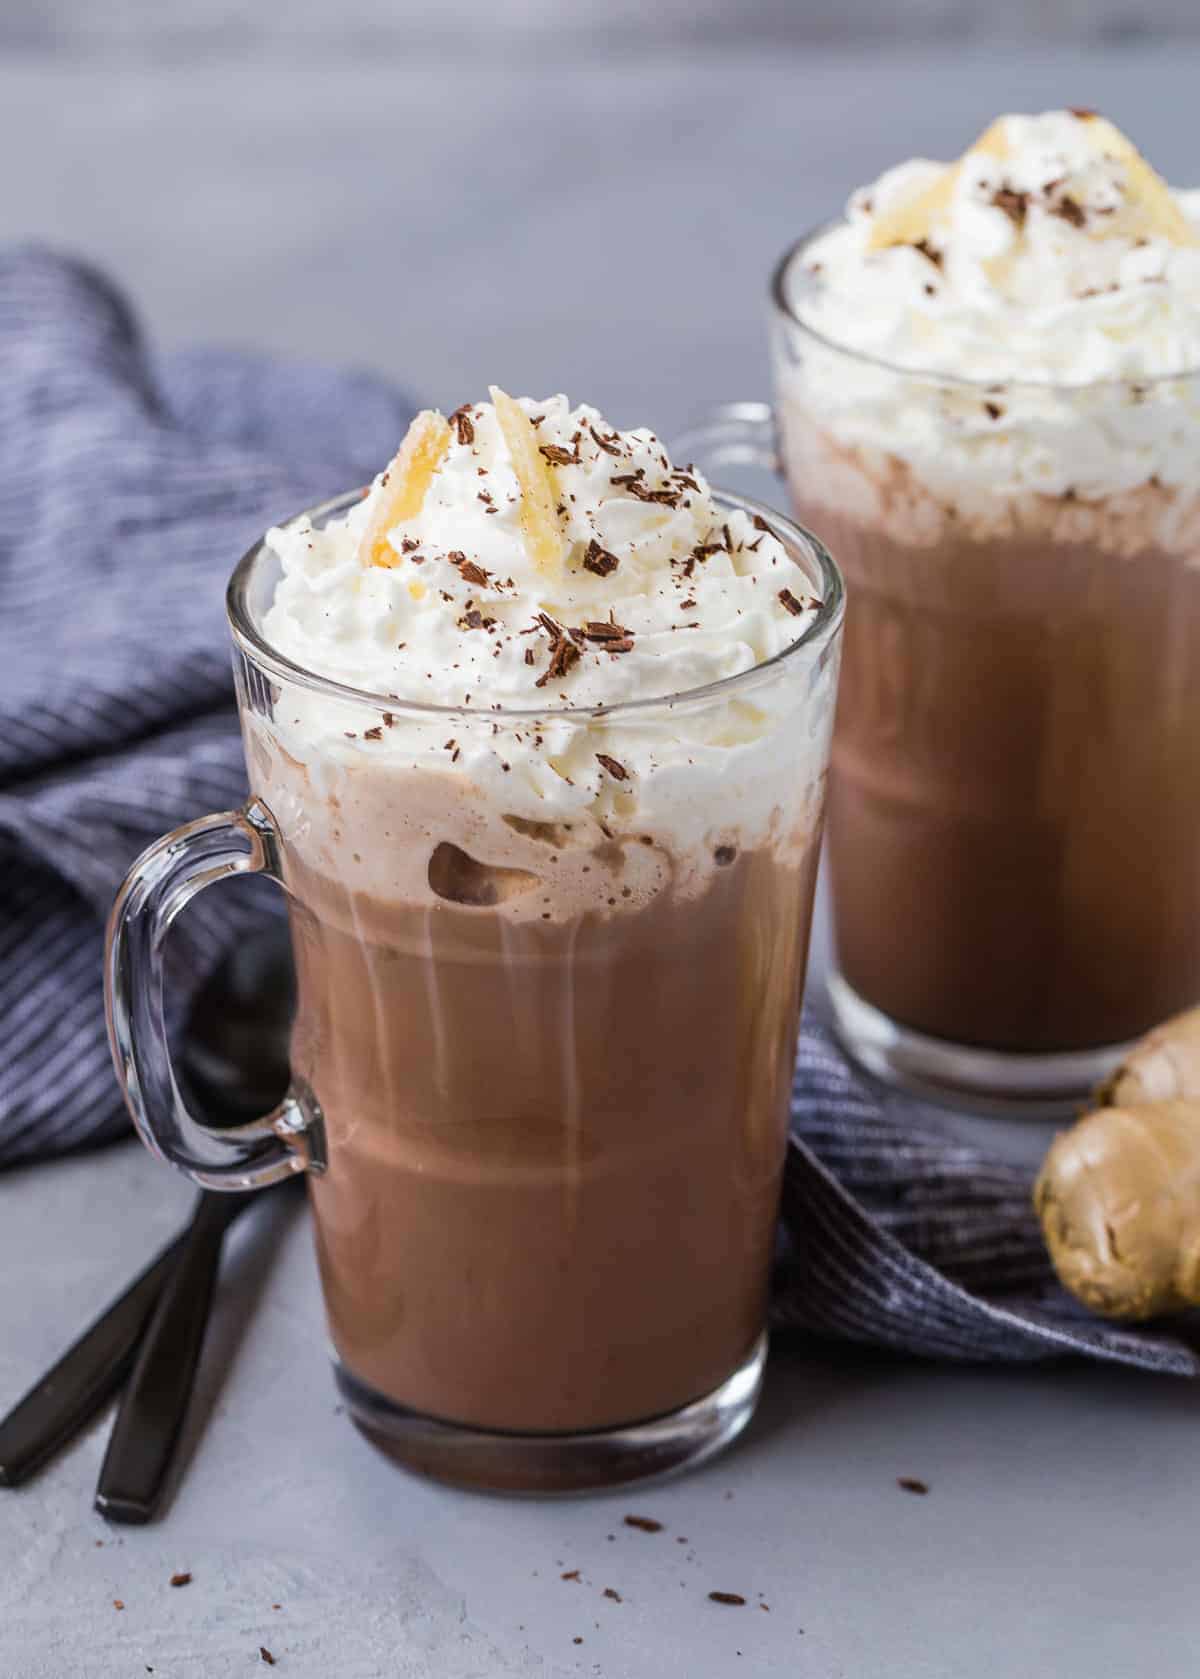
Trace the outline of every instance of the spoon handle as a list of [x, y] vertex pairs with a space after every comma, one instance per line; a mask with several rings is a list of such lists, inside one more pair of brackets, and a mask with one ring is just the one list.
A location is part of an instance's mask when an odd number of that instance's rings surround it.
[[121, 1400], [96, 1489], [95, 1508], [112, 1522], [144, 1523], [152, 1519], [162, 1493], [184, 1421], [205, 1334], [226, 1228], [255, 1196], [204, 1191], [200, 1198], [176, 1265], [160, 1295], [142, 1341], [132, 1375]]
[[0, 1487], [16, 1487], [26, 1481], [100, 1409], [123, 1380], [135, 1356], [142, 1332], [187, 1239], [187, 1231], [175, 1238], [33, 1386], [0, 1423]]

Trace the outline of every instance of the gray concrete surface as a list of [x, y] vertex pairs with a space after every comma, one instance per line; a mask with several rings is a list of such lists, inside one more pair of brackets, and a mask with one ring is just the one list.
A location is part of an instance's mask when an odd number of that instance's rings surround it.
[[[635, 1496], [548, 1505], [479, 1499], [418, 1484], [379, 1459], [336, 1412], [305, 1218], [298, 1205], [266, 1206], [234, 1234], [191, 1432], [187, 1473], [165, 1521], [144, 1530], [108, 1530], [89, 1508], [106, 1432], [99, 1426], [25, 1491], [0, 1494], [0, 1679], [226, 1679], [263, 1670], [261, 1644], [289, 1679], [495, 1678], [721, 1679], [740, 1673], [807, 1679], [1195, 1679], [1200, 1641], [1194, 1534], [1200, 1455], [1200, 1396], [1187, 1385], [1074, 1366], [1023, 1372], [956, 1370], [822, 1353], [777, 1353], [760, 1417], [742, 1446], [696, 1476]], [[0, 237], [35, 234], [89, 253], [137, 291], [151, 329], [166, 342], [214, 338], [384, 367], [445, 408], [497, 379], [535, 393], [561, 387], [669, 433], [706, 397], [763, 392], [762, 302], [767, 264], [793, 233], [834, 206], [849, 187], [903, 152], [951, 153], [1001, 107], [1097, 103], [1127, 125], [1175, 180], [1200, 180], [1190, 128], [1198, 54], [717, 57], [679, 52], [665, 64], [520, 71], [430, 65], [349, 67], [0, 63]], [[0, 1178], [0, 1409], [11, 1402], [183, 1215], [188, 1188], [132, 1145]], [[988, 1124], [999, 1148], [1031, 1159], [1044, 1139], [1035, 1129]], [[665, 1522], [657, 1536], [622, 1527], [629, 1509]], [[711, 1588], [746, 1594], [744, 1610], [710, 1604]], [[896, 1488], [906, 1474], [930, 1482], [926, 1499]]]

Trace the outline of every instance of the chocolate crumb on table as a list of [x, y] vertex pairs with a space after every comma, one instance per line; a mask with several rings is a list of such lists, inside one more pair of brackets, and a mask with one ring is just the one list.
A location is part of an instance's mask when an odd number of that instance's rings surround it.
[[272, 1666], [276, 1665], [276, 1659], [267, 1647], [260, 1645], [259, 1650], [260, 1659], [264, 1664]]
[[114, 1610], [121, 1611], [125, 1610], [125, 1604], [123, 1600], [119, 1599], [113, 1599], [113, 1606]]
[[734, 1606], [743, 1606], [747, 1603], [745, 1597], [737, 1593], [721, 1591], [709, 1591], [708, 1596], [711, 1601], [720, 1604]]
[[915, 1495], [924, 1496], [928, 1494], [930, 1490], [929, 1485], [921, 1479], [913, 1477], [899, 1477], [896, 1484], [903, 1490]]
[[625, 1525], [647, 1533], [655, 1533], [662, 1530], [663, 1524], [655, 1519], [636, 1515], [625, 1515], [624, 1520]]
[[623, 1600], [620, 1593], [612, 1587], [605, 1587], [603, 1594], [605, 1597], [617, 1602], [622, 1602]]
[[580, 1581], [580, 1569], [572, 1569], [561, 1574], [560, 1577], [563, 1581]]
[[170, 1576], [169, 1583], [171, 1587], [179, 1588], [189, 1585], [192, 1581], [192, 1573], [184, 1571], [175, 1573]]

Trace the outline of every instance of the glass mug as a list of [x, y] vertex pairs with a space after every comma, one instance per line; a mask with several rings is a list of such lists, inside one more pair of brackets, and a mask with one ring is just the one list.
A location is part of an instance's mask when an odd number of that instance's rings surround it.
[[[809, 237], [784, 255], [771, 284], [771, 345], [777, 404], [722, 404], [676, 445], [677, 458], [764, 465], [785, 477], [796, 513], [836, 549], [851, 597], [831, 769], [826, 841], [837, 955], [830, 993], [839, 1035], [863, 1065], [890, 1083], [985, 1108], [1067, 1108], [1111, 1069], [1132, 1039], [1200, 997], [1200, 492], [1164, 486], [1137, 464], [1142, 441], [1168, 425], [1200, 446], [1200, 374], [1133, 384], [986, 384], [907, 371], [828, 341], [801, 319], [804, 295], [823, 282], [804, 267]], [[1067, 443], [1093, 474], [1086, 488], [1062, 487]], [[1021, 452], [1023, 480], [1013, 489], [1013, 451]]]
[[[778, 514], [717, 494], [718, 505], [767, 517], [823, 604], [800, 638], [767, 664], [686, 695], [591, 710], [479, 711], [413, 705], [343, 686], [295, 665], [270, 645], [262, 626], [281, 568], [263, 542], [244, 556], [228, 587], [228, 612], [251, 795], [244, 809], [191, 823], [153, 845], [134, 865], [112, 910], [106, 980], [114, 1064], [139, 1133], [152, 1150], [210, 1189], [247, 1190], [306, 1171], [336, 1378], [353, 1419], [405, 1464], [460, 1484], [535, 1492], [616, 1484], [696, 1462], [734, 1438], [753, 1413], [765, 1364], [765, 1312], [839, 658], [843, 597], [839, 574], [823, 546]], [[189, 1113], [172, 1074], [163, 1022], [162, 941], [173, 917], [198, 890], [234, 873], [268, 874], [286, 891], [299, 990], [289, 1095], [260, 1123], [218, 1133]], [[555, 759], [602, 744], [610, 758], [667, 734], [688, 741], [670, 804], [687, 812], [688, 836], [671, 838], [669, 819], [618, 789], [610, 818], [543, 822], [483, 795], [466, 771], [476, 747], [517, 754], [528, 731], [555, 731]], [[358, 491], [315, 510], [317, 524], [353, 504]]]

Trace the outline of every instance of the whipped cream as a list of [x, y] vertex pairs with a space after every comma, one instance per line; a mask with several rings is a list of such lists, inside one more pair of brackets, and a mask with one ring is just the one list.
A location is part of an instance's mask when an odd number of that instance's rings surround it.
[[[263, 629], [271, 643], [310, 670], [397, 699], [451, 706], [547, 708], [607, 705], [679, 694], [762, 664], [799, 637], [816, 611], [810, 585], [777, 537], [743, 511], [721, 512], [698, 472], [675, 468], [653, 432], [615, 432], [596, 410], [559, 397], [522, 404], [553, 474], [566, 550], [560, 567], [542, 571], [529, 556], [521, 525], [522, 493], [491, 403], [466, 405], [452, 427], [452, 439], [415, 515], [390, 529], [391, 565], [365, 564], [359, 548], [388, 476], [380, 473], [364, 502], [319, 530], [306, 517], [267, 533], [284, 571]], [[570, 652], [553, 665], [552, 650], [563, 637]]]
[[[1012, 380], [1081, 383], [1113, 379], [1143, 380], [1200, 369], [1200, 191], [1166, 191], [1179, 220], [1164, 227], [1140, 195], [1137, 167], [1107, 146], [1108, 125], [1086, 114], [1058, 111], [1035, 116], [1005, 116], [954, 166], [920, 159], [902, 163], [851, 196], [844, 221], [809, 245], [803, 264], [821, 283], [797, 303], [804, 320], [834, 341], [905, 368], [992, 382]], [[890, 221], [944, 183], [947, 191], [931, 208], [922, 238], [882, 244]]]
[[837, 355], [818, 343], [802, 348], [807, 365], [784, 380], [815, 417], [825, 415], [839, 444], [882, 451], [914, 465], [936, 495], [960, 497], [975, 511], [989, 498], [1025, 493], [1103, 498], [1156, 480], [1169, 486], [1200, 484], [1200, 372], [1200, 311], [1200, 192], [1168, 189], [1112, 125], [1088, 112], [1003, 116], [953, 165], [921, 160], [902, 163], [851, 196], [843, 221], [812, 240], [792, 265], [786, 281], [793, 311], [827, 341], [888, 365]]
[[[515, 896], [507, 914], [560, 913], [565, 884], [594, 893], [589, 848], [630, 837], [634, 851], [622, 863], [622, 909], [670, 879], [679, 886], [685, 852], [703, 872], [733, 848], [770, 839], [799, 856], [816, 826], [836, 675], [834, 658], [763, 670], [726, 698], [687, 698], [689, 691], [762, 666], [806, 633], [818, 611], [813, 578], [761, 518], [717, 505], [703, 476], [674, 464], [649, 430], [615, 431], [596, 410], [557, 397], [518, 404], [551, 472], [562, 557], [549, 567], [533, 559], [522, 520], [526, 496], [493, 404], [469, 404], [451, 416], [450, 437], [415, 511], [377, 536], [405, 452], [348, 513], [318, 527], [305, 515], [267, 533], [283, 571], [262, 629], [272, 646], [307, 669], [377, 696], [377, 705], [285, 686], [270, 720], [245, 718], [252, 781], [312, 866], [369, 890], [410, 899], [424, 891], [429, 848], [447, 839], [489, 867], [545, 873], [547, 831], [563, 849], [547, 911], [535, 893]], [[674, 703], [626, 715], [609, 707], [670, 696]], [[449, 717], [421, 706], [457, 707]]]

